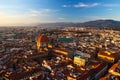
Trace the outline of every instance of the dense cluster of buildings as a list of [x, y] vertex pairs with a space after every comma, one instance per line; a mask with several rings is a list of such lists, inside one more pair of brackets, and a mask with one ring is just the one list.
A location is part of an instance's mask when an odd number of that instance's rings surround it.
[[95, 29], [77, 28], [72, 27], [68, 28], [63, 28], [60, 30], [56, 29], [49, 29], [49, 30], [45, 28], [32, 27], [30, 28], [14, 28], [6, 30], [1, 30], [0, 33], [0, 64], [0, 80], [119, 80], [120, 78], [120, 60], [119, 62], [120, 56], [120, 33], [119, 31], [109, 30], [97, 30]]

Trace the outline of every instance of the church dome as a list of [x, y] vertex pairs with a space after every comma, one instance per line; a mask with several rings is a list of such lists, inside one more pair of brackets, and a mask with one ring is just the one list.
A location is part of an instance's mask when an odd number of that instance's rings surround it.
[[49, 42], [49, 38], [47, 36], [43, 35], [39, 37], [37, 41], [38, 42]]

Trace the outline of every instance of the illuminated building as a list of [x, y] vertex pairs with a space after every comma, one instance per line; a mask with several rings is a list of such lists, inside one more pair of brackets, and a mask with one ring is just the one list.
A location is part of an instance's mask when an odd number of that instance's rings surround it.
[[99, 79], [102, 80], [119, 80], [120, 78], [120, 61], [119, 61], [113, 65], [108, 71], [108, 74], [101, 78]]
[[74, 64], [78, 65], [79, 66], [85, 66], [85, 64], [86, 60], [82, 58], [79, 57], [81, 56], [75, 56], [74, 59]]
[[77, 80], [77, 79], [70, 76], [67, 76], [67, 80]]
[[56, 48], [55, 50], [54, 48], [54, 52], [59, 53], [63, 55], [68, 56], [68, 51], [67, 51], [63, 49]]
[[118, 76], [120, 77], [120, 61], [118, 62], [112, 66], [109, 70], [109, 73], [113, 75]]
[[98, 52], [98, 58], [100, 58], [111, 62], [115, 62], [116, 54], [106, 51], [102, 51]]
[[38, 52], [42, 50], [43, 50], [48, 47], [49, 39], [47, 36], [43, 35], [39, 37], [37, 41], [37, 48]]
[[107, 75], [99, 79], [100, 80], [119, 80], [119, 77], [118, 76], [114, 76], [114, 75], [108, 73]]
[[53, 48], [53, 45], [52, 44], [48, 44], [48, 48]]

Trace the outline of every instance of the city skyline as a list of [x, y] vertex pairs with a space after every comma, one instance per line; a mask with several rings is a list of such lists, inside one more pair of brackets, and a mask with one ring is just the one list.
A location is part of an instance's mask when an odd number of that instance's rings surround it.
[[37, 1], [29, 0], [1, 0], [0, 3], [0, 26], [4, 26], [21, 25], [29, 25], [39, 23], [63, 22], [83, 22], [92, 20], [103, 19], [110, 19], [119, 20], [120, 22], [120, 15], [119, 17], [120, 10], [119, 12], [120, 5], [120, 1], [118, 0], [114, 1], [114, 0], [79, 0], [35, 0]]

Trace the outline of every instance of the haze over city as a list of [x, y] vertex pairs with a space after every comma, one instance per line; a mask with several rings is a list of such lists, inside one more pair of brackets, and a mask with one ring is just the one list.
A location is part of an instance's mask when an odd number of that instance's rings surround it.
[[28, 25], [40, 23], [63, 22], [82, 22], [94, 20], [103, 19], [111, 19], [120, 21], [120, 15], [119, 17], [120, 11], [120, 0], [0, 0], [0, 26], [13, 26]]

